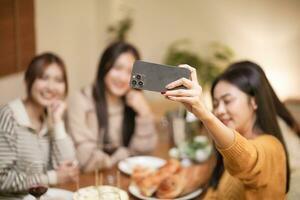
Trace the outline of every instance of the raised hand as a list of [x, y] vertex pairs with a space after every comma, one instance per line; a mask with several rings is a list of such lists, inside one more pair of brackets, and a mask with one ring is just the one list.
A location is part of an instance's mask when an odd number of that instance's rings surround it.
[[131, 90], [127, 93], [126, 97], [126, 101], [127, 105], [131, 107], [139, 116], [150, 116], [151, 114], [151, 110], [146, 99], [145, 99], [144, 95], [141, 91], [135, 90]]
[[63, 161], [56, 170], [57, 173], [58, 183], [61, 184], [69, 182], [75, 182], [78, 180], [79, 174], [79, 168], [77, 164], [76, 164], [72, 161]]
[[64, 101], [60, 100], [55, 100], [47, 109], [48, 114], [51, 122], [55, 124], [56, 123], [61, 122], [63, 119], [63, 115], [65, 111], [66, 107], [66, 103]]
[[191, 72], [191, 80], [184, 78], [182, 78], [171, 83], [166, 86], [166, 89], [172, 89], [178, 86], [184, 85], [187, 88], [185, 89], [167, 90], [163, 95], [167, 98], [171, 100], [183, 103], [187, 110], [195, 114], [196, 114], [200, 111], [201, 112], [207, 111], [204, 103], [202, 99], [202, 87], [199, 85], [195, 68], [185, 64], [186, 65], [179, 65], [179, 67], [183, 67], [189, 69]]

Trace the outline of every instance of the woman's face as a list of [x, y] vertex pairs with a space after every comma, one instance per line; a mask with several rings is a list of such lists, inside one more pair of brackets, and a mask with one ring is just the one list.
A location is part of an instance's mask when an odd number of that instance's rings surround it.
[[213, 111], [216, 116], [228, 127], [236, 130], [242, 134], [252, 131], [256, 117], [256, 109], [257, 107], [253, 97], [250, 97], [245, 93], [232, 84], [225, 81], [221, 81], [217, 83], [213, 92]]
[[44, 107], [47, 107], [51, 105], [55, 100], [62, 99], [64, 98], [66, 90], [66, 86], [65, 81], [63, 77], [63, 73], [60, 67], [55, 63], [48, 65], [44, 71], [42, 76], [37, 78], [34, 82], [33, 84], [30, 92], [31, 98], [34, 102]]
[[135, 58], [132, 53], [127, 52], [120, 54], [120, 55], [116, 60], [114, 64], [110, 70], [105, 77], [104, 80], [107, 91], [112, 95], [117, 97], [121, 97], [125, 95], [129, 90], [129, 85], [131, 73], [133, 65]]

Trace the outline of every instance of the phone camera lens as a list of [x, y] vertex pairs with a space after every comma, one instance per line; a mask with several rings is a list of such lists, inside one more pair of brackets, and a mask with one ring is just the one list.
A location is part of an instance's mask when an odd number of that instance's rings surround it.
[[141, 81], [139, 81], [138, 84], [139, 86], [143, 86], [145, 84]]
[[140, 80], [141, 79], [141, 75], [137, 74], [136, 77], [136, 79]]
[[134, 87], [137, 83], [137, 81], [136, 80], [132, 80], [132, 85], [134, 85]]

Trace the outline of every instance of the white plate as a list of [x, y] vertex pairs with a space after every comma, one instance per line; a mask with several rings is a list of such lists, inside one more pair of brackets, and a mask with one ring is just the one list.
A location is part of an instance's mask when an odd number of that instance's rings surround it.
[[[55, 188], [49, 188], [47, 192], [43, 195], [44, 199], [48, 199], [45, 197], [49, 197], [52, 198], [57, 197], [57, 198], [59, 197], [65, 200], [72, 200], [73, 194], [73, 192], [69, 192], [71, 191]], [[28, 195], [24, 197], [23, 200], [36, 200], [32, 195]]]
[[166, 161], [160, 158], [151, 156], [137, 156], [133, 157], [130, 157], [123, 160], [118, 163], [118, 168], [123, 172], [129, 175], [131, 175], [133, 170], [136, 166], [149, 167], [155, 169], [156, 169], [162, 166], [166, 163]]
[[[151, 197], [147, 197], [142, 195], [139, 190], [135, 185], [131, 184], [128, 189], [129, 189], [129, 192], [134, 196], [140, 199], [145, 200], [160, 200], [159, 198]], [[174, 200], [189, 200], [194, 198], [198, 196], [202, 193], [203, 190], [201, 188], [197, 190], [184, 196], [173, 199]]]
[[99, 198], [99, 194], [107, 192], [115, 192], [119, 194], [120, 198], [120, 200], [128, 200], [129, 198], [128, 193], [125, 191], [116, 187], [105, 185], [101, 185], [103, 186], [94, 187], [96, 186], [90, 186], [82, 188], [75, 192], [73, 196], [73, 200], [78, 200], [82, 199], [95, 200]]

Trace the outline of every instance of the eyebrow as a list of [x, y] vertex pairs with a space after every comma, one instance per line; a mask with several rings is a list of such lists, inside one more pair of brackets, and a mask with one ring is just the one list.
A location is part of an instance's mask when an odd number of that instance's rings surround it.
[[[231, 96], [231, 94], [229, 93], [227, 93], [223, 95], [219, 98], [218, 99], [223, 99], [229, 96]], [[217, 98], [213, 97], [215, 98], [212, 99], [217, 100]]]

